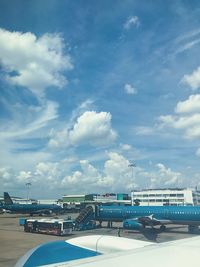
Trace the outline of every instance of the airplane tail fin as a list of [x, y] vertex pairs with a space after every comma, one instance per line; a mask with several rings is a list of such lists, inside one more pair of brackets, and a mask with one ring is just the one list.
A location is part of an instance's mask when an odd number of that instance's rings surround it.
[[14, 203], [13, 202], [9, 194], [7, 193], [9, 192], [4, 192], [4, 202], [6, 205], [10, 205]]

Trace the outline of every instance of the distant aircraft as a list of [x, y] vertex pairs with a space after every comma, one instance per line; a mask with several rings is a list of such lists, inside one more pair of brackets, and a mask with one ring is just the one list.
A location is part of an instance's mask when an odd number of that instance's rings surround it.
[[165, 267], [174, 266], [178, 267], [199, 266], [199, 258], [200, 236], [196, 237], [162, 243], [153, 243], [137, 240], [119, 237], [95, 235], [96, 236], [86, 236], [65, 240], [59, 240], [43, 244], [29, 251], [21, 258], [20, 258], [15, 267], [33, 267], [37, 266], [52, 267], [66, 267], [70, 266], [97, 267], [108, 267], [112, 266], [123, 267], [131, 267], [135, 266], [142, 267], [150, 266], [157, 267]]
[[31, 216], [35, 214], [40, 215], [46, 214], [47, 215], [53, 213], [59, 213], [63, 211], [62, 207], [58, 205], [54, 204], [14, 204], [11, 198], [7, 192], [4, 192], [4, 204], [1, 204], [0, 207], [4, 212], [13, 213], [28, 214], [32, 215]]
[[152, 227], [160, 224], [160, 228], [163, 232], [166, 228], [165, 224], [171, 224], [188, 225], [188, 231], [192, 233], [196, 232], [200, 223], [200, 206], [96, 206], [95, 211], [95, 219], [101, 223], [103, 221], [113, 222], [116, 221], [123, 221], [123, 227], [126, 229], [140, 230], [148, 226]]

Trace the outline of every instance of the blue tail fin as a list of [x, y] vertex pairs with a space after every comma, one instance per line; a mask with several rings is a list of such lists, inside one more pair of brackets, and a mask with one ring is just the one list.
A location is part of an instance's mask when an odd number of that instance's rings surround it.
[[4, 192], [4, 202], [6, 205], [10, 205], [14, 203], [13, 202], [9, 194], [7, 193], [9, 192]]

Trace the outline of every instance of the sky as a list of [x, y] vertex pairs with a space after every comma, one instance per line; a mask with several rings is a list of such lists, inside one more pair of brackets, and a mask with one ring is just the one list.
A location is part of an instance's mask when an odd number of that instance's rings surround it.
[[7, 191], [14, 195], [26, 197], [28, 189], [27, 183], [31, 183], [30, 196], [34, 198], [58, 198], [68, 194], [81, 194], [114, 192], [119, 193], [128, 193], [132, 190], [152, 188], [195, 187], [200, 185], [200, 5], [200, 1], [123, 0], [87, 0], [83, 1], [53, 0], [0, 0], [0, 145], [1, 149], [0, 166], [0, 194]]

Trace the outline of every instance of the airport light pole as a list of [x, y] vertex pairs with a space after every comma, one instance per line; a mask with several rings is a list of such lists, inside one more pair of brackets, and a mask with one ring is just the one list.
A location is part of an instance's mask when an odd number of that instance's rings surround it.
[[27, 191], [27, 202], [28, 202], [30, 191], [31, 183], [29, 182], [26, 183]]
[[[132, 169], [132, 180], [133, 182], [134, 174], [134, 169], [133, 171], [134, 167], [137, 167], [135, 166], [137, 165], [132, 162], [130, 162], [128, 166], [129, 167]], [[131, 190], [131, 206], [135, 205], [134, 204], [134, 190]]]

